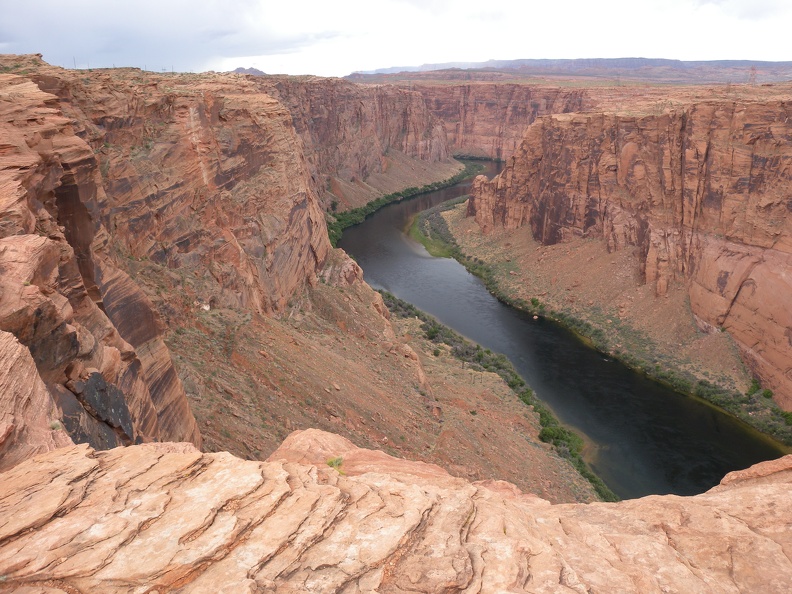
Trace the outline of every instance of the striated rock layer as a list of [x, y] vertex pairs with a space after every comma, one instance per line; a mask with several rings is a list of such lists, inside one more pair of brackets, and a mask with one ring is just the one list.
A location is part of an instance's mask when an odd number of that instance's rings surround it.
[[639, 247], [641, 273], [662, 297], [672, 281], [687, 284], [692, 309], [703, 329], [728, 329], [739, 345], [749, 365], [785, 409], [792, 409], [792, 211], [789, 190], [792, 179], [792, 102], [776, 100], [744, 101], [701, 101], [657, 115], [593, 114], [566, 114], [542, 118], [528, 129], [522, 145], [499, 178], [489, 182], [480, 177], [475, 181], [468, 212], [486, 233], [496, 227], [513, 229], [528, 225], [536, 239], [548, 245], [576, 237], [601, 237], [611, 251], [634, 245]]
[[444, 122], [451, 151], [458, 155], [497, 160], [505, 160], [512, 156], [520, 145], [525, 131], [538, 117], [551, 114], [580, 111], [591, 102], [588, 89], [580, 88], [567, 89], [537, 85], [484, 83], [480, 82], [468, 84], [416, 84], [413, 88], [422, 94], [430, 111]]
[[307, 430], [292, 434], [267, 462], [246, 462], [226, 454], [202, 454], [187, 444], [148, 444], [102, 452], [76, 445], [38, 456], [1, 475], [0, 490], [0, 592], [26, 592], [441, 592], [779, 592], [792, 590], [792, 504], [788, 496], [792, 474], [792, 456], [728, 475], [717, 488], [697, 497], [655, 496], [613, 504], [553, 505], [502, 481], [471, 483], [450, 476], [437, 466], [393, 458], [380, 452], [359, 449], [336, 435]]
[[[214, 288], [203, 300], [263, 313], [282, 310], [290, 296], [309, 282], [313, 282], [330, 249], [323, 215], [312, 190], [300, 142], [285, 106], [239, 76], [158, 76], [131, 70], [96, 72], [85, 78], [61, 69], [41, 66], [32, 77], [43, 88], [58, 95], [64, 110], [81, 124], [80, 132], [98, 152], [105, 192], [95, 203], [95, 212], [113, 237], [112, 256], [126, 266], [122, 259], [148, 259], [171, 269], [207, 277]], [[102, 275], [101, 282], [110, 292], [116, 290], [114, 277]], [[123, 302], [126, 296], [118, 289], [118, 298]]]
[[426, 108], [421, 94], [396, 87], [363, 87], [340, 80], [311, 77], [264, 77], [221, 74], [159, 75], [128, 68], [78, 73], [49, 66], [34, 58], [26, 56], [31, 78], [44, 90], [59, 96], [63, 112], [75, 120], [79, 133], [94, 149], [100, 162], [105, 194], [96, 204], [96, 212], [116, 243], [112, 256], [126, 269], [125, 259], [148, 259], [174, 270], [193, 270], [215, 285], [202, 301], [266, 314], [283, 311], [290, 296], [315, 280], [328, 255], [329, 245], [321, 206], [343, 209], [394, 191], [450, 177], [461, 167], [450, 159], [443, 125]]
[[[74, 133], [73, 122], [61, 113], [55, 96], [42, 92], [30, 79], [0, 74], [0, 290], [0, 330], [14, 335], [32, 356], [36, 373], [24, 375], [21, 363], [11, 368], [17, 378], [6, 378], [35, 386], [44, 381], [50, 401], [37, 388], [34, 406], [11, 402], [2, 414], [12, 414], [13, 435], [19, 436], [22, 426], [41, 426], [43, 416], [60, 420], [72, 437], [101, 448], [148, 440], [182, 440], [200, 445], [200, 435], [168, 353], [161, 338], [162, 329], [147, 297], [106, 257], [107, 233], [91, 209], [105, 198], [93, 150]], [[14, 341], [3, 341], [4, 356], [23, 357]], [[51, 439], [45, 435], [40, 447], [47, 447]], [[25, 409], [32, 416], [26, 423], [22, 418]], [[126, 310], [122, 303], [135, 304]]]
[[332, 78], [271, 76], [251, 78], [251, 82], [282, 102], [289, 110], [296, 130], [302, 140], [313, 187], [327, 209], [335, 201], [341, 202], [336, 207], [358, 206], [384, 193], [391, 193], [412, 186], [420, 186], [452, 176], [458, 167], [452, 160], [443, 123], [428, 108], [423, 96], [419, 92], [394, 86], [363, 86]]

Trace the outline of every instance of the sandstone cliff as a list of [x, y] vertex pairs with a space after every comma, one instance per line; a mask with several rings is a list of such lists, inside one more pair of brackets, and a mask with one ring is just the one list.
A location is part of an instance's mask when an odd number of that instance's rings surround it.
[[641, 272], [661, 297], [673, 282], [683, 282], [688, 287], [691, 305], [703, 328], [728, 330], [739, 344], [750, 367], [775, 394], [782, 407], [792, 409], [792, 326], [789, 270], [792, 263], [792, 222], [789, 192], [791, 171], [792, 107], [788, 100], [743, 100], [699, 101], [658, 114], [642, 115], [619, 113], [566, 114], [542, 118], [529, 128], [521, 146], [500, 177], [491, 182], [478, 178], [468, 209], [485, 232], [497, 227], [512, 229], [529, 225], [535, 238], [548, 245], [576, 237], [601, 237], [611, 251], [630, 246], [638, 246]]
[[38, 456], [1, 475], [0, 490], [0, 591], [20, 593], [67, 592], [454, 592], [779, 592], [792, 590], [790, 485], [792, 466], [791, 456], [728, 475], [717, 488], [696, 497], [655, 496], [614, 504], [554, 505], [500, 481], [471, 483], [452, 477], [436, 466], [395, 459], [380, 452], [358, 449], [346, 440], [327, 433], [311, 431], [292, 434], [267, 462], [246, 462], [225, 454], [202, 454], [187, 444], [148, 444], [102, 452], [76, 445]]
[[331, 210], [334, 201], [338, 210], [363, 204], [380, 196], [412, 186], [421, 186], [450, 177], [460, 168], [452, 161], [443, 123], [429, 111], [422, 95], [418, 92], [394, 86], [360, 86], [338, 79], [311, 77], [256, 77], [252, 82], [269, 94], [277, 98], [289, 109], [297, 132], [302, 140], [313, 186], [327, 210]]
[[519, 146], [526, 128], [540, 116], [583, 110], [590, 102], [588, 90], [583, 88], [560, 88], [541, 85], [513, 84], [499, 84], [478, 82], [467, 84], [417, 84], [412, 88], [423, 95], [430, 111], [444, 122], [451, 151], [455, 154], [488, 159], [505, 160], [512, 156]]
[[[149, 301], [103, 253], [107, 236], [98, 218], [88, 210], [104, 198], [94, 152], [74, 132], [72, 121], [62, 115], [55, 97], [41, 91], [32, 81], [15, 75], [0, 75], [0, 269], [0, 330], [13, 334], [32, 356], [37, 372], [23, 376], [23, 363], [3, 372], [18, 374], [6, 381], [29, 382], [36, 394], [29, 396], [29, 405], [17, 402], [2, 410], [6, 451], [24, 443], [38, 447], [25, 429], [61, 419], [70, 436], [98, 447], [109, 447], [143, 440], [188, 440], [200, 445], [200, 436], [168, 354]], [[123, 324], [114, 314], [119, 311], [120, 293], [136, 304]], [[15, 341], [4, 340], [5, 357], [22, 357]], [[46, 448], [51, 439], [44, 434], [40, 446]], [[41, 381], [46, 385], [47, 393], [40, 392]], [[115, 291], [106, 289], [111, 279]], [[23, 419], [25, 409], [32, 419]]]
[[32, 77], [42, 88], [59, 96], [65, 112], [75, 119], [100, 160], [105, 193], [96, 203], [96, 212], [114, 240], [107, 248], [125, 266], [123, 259], [149, 259], [170, 269], [207, 277], [207, 293], [202, 299], [264, 313], [282, 310], [291, 294], [313, 280], [328, 254], [329, 247], [323, 215], [310, 186], [301, 144], [292, 127], [290, 114], [283, 105], [239, 76], [201, 75], [159, 76], [132, 70], [94, 71], [88, 78], [69, 71], [39, 65]]
[[[57, 118], [72, 151], [65, 168], [39, 146], [40, 176], [49, 180], [26, 198], [43, 195], [62, 228], [50, 233], [43, 227], [7, 238], [8, 277], [15, 285], [3, 298], [31, 315], [1, 329], [12, 331], [36, 354], [71, 350], [57, 364], [36, 361], [40, 375], [58, 398], [39, 402], [39, 393], [14, 395], [2, 427], [10, 465], [66, 436], [51, 429], [61, 422], [76, 442], [88, 441], [97, 449], [140, 439], [191, 439], [160, 430], [196, 416], [206, 451], [225, 450], [246, 458], [266, 458], [293, 428], [319, 427], [339, 432], [361, 444], [447, 466], [454, 474], [472, 479], [505, 477], [556, 502], [595, 500], [591, 486], [546, 444], [538, 445], [538, 422], [497, 375], [483, 373], [474, 387], [459, 360], [437, 356], [419, 328], [407, 321], [389, 322], [381, 298], [362, 281], [362, 272], [342, 251], [330, 251], [312, 172], [326, 166], [328, 175], [359, 175], [365, 165], [384, 159], [390, 170], [368, 174], [367, 189], [387, 178], [391, 184], [420, 185], [420, 177], [394, 177], [396, 160], [407, 170], [424, 162], [426, 174], [459, 166], [442, 160], [446, 150], [443, 129], [422, 105], [420, 94], [394, 88], [368, 89], [333, 80], [244, 77], [236, 75], [161, 75], [126, 69], [73, 72], [48, 66], [35, 56], [6, 58], [37, 103], [7, 102], [17, 118], [10, 125], [15, 134], [39, 121], [41, 110]], [[2, 218], [7, 226], [36, 212], [28, 198]], [[20, 156], [36, 152], [21, 148], [6, 152], [11, 170], [24, 166]], [[109, 391], [96, 383], [116, 370], [127, 374]], [[40, 303], [47, 305], [47, 325], [34, 323]], [[59, 277], [51, 276], [57, 256], [66, 259]], [[63, 307], [62, 286], [69, 286], [72, 309]], [[111, 440], [108, 434], [132, 431], [131, 439]], [[83, 412], [103, 419], [98, 427], [90, 425]], [[312, 108], [325, 115], [308, 126]], [[294, 116], [270, 92], [290, 103]], [[6, 379], [13, 385], [21, 380], [14, 373]], [[20, 411], [36, 411], [28, 421]], [[69, 342], [76, 331], [80, 347]]]

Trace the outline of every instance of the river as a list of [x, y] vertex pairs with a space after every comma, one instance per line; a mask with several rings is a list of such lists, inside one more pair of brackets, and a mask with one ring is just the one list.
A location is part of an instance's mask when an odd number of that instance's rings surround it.
[[[453, 259], [433, 257], [403, 231], [416, 213], [469, 192], [470, 180], [457, 185], [385, 207], [359, 225], [347, 229], [339, 243], [361, 266], [368, 284], [377, 289], [383, 289], [411, 303], [482, 346], [507, 355], [521, 375], [563, 423], [585, 437], [584, 459], [618, 496], [624, 499], [653, 494], [695, 495], [713, 487], [727, 472], [780, 456], [783, 452], [777, 444], [734, 418], [697, 399], [674, 392], [583, 344], [575, 335], [551, 321], [526, 315], [497, 301], [479, 280]], [[487, 164], [487, 176], [497, 174], [497, 164]]]

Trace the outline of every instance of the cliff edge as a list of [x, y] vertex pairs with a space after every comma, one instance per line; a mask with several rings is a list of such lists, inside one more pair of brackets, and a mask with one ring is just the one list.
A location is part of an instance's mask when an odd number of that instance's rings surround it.
[[59, 449], [27, 461], [2, 475], [0, 486], [0, 592], [130, 592], [462, 592], [780, 592], [792, 589], [790, 482], [792, 478], [792, 455], [728, 475], [717, 488], [696, 497], [656, 496], [618, 503], [552, 505], [501, 480], [472, 483], [451, 476], [437, 466], [393, 458], [381, 452], [360, 449], [341, 437], [315, 430], [293, 433], [267, 462], [246, 462], [227, 454], [201, 454], [188, 444], [149, 444], [96, 453], [84, 445]]
[[[72, 437], [101, 448], [152, 440], [179, 440], [201, 445], [200, 434], [162, 338], [162, 330], [149, 300], [107, 256], [108, 233], [91, 210], [105, 197], [94, 152], [74, 131], [73, 121], [63, 115], [54, 96], [43, 92], [29, 79], [0, 73], [0, 302], [0, 328], [3, 332], [3, 357], [12, 357], [28, 368], [31, 357], [36, 372], [23, 378], [34, 387], [36, 405], [29, 408], [18, 402], [2, 408], [2, 450], [43, 446], [44, 442], [36, 443], [24, 418], [28, 414], [50, 416], [33, 424], [62, 423]], [[3, 457], [0, 468], [13, 463], [14, 457]], [[50, 412], [56, 408], [63, 413], [55, 416]], [[18, 374], [22, 367], [7, 368]], [[29, 352], [18, 352], [20, 343]]]

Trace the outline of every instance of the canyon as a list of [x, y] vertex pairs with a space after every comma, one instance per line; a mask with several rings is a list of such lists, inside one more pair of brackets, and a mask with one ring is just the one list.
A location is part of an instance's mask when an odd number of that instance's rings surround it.
[[750, 90], [754, 99], [717, 103], [707, 89], [691, 88], [669, 103], [662, 90], [482, 84], [363, 85], [337, 79], [229, 74], [157, 74], [129, 68], [70, 72], [31, 56], [0, 56], [0, 362], [0, 560], [0, 592], [287, 591], [590, 591], [619, 588], [625, 591], [749, 591], [789, 589], [789, 456], [728, 476], [714, 490], [694, 498], [652, 497], [615, 504], [598, 503], [593, 489], [555, 448], [539, 440], [539, 419], [494, 372], [470, 369], [427, 338], [418, 319], [392, 316], [353, 260], [330, 245], [325, 220], [382, 195], [449, 179], [462, 168], [452, 154], [508, 159], [506, 171], [492, 183], [479, 179], [468, 210], [486, 235], [527, 231], [549, 246], [596, 236], [606, 250], [639, 255], [643, 278], [659, 300], [683, 284], [702, 328], [724, 328], [781, 405], [790, 406], [784, 373], [788, 246], [786, 85]]
[[[60, 324], [73, 350], [62, 355], [63, 376], [48, 375], [43, 363], [35, 362], [48, 392], [70, 399], [71, 410], [42, 391], [35, 428], [17, 414], [9, 418], [5, 448], [27, 452], [38, 447], [32, 436], [43, 431], [42, 449], [64, 441], [64, 432], [78, 442], [87, 441], [70, 419], [95, 428], [88, 443], [99, 449], [137, 441], [190, 441], [208, 451], [229, 451], [244, 458], [265, 459], [293, 429], [315, 427], [343, 434], [362, 445], [437, 463], [470, 480], [505, 477], [554, 501], [590, 501], [596, 498], [590, 485], [549, 446], [524, 451], [524, 443], [538, 443], [539, 423], [496, 374], [483, 373], [474, 386], [461, 362], [432, 354], [436, 348], [410, 320], [391, 320], [380, 296], [363, 283], [361, 270], [344, 254], [329, 247], [321, 200], [345, 200], [344, 188], [370, 192], [405, 188], [404, 172], [413, 172], [408, 184], [434, 183], [456, 173], [461, 165], [449, 159], [442, 125], [422, 105], [419, 94], [396, 89], [366, 89], [342, 81], [311, 78], [301, 81], [215, 74], [168, 76], [128, 69], [77, 73], [50, 67], [35, 56], [7, 58], [8, 67], [25, 74], [5, 74], [8, 136], [6, 179], [15, 183], [15, 217], [47, 220], [45, 241], [35, 224], [8, 230], [8, 242], [21, 246], [59, 239], [62, 251], [74, 260], [67, 280], [52, 276], [54, 250], [36, 252], [40, 274], [18, 266], [18, 246], [8, 250], [8, 280], [19, 277], [3, 297], [12, 313], [2, 328], [27, 346], [37, 312], [27, 293], [59, 297], [52, 310], [65, 312], [42, 330]], [[84, 344], [82, 326], [94, 329], [94, 351], [116, 340], [121, 361], [148, 362], [158, 375], [147, 386], [153, 402], [177, 400], [183, 414], [161, 413], [159, 419], [190, 422], [191, 433], [163, 434], [154, 424], [150, 403], [118, 399], [119, 420], [96, 408], [102, 394], [127, 394], [129, 380], [109, 375], [113, 368]], [[35, 144], [36, 134], [56, 126], [82, 167], [74, 184], [77, 199], [54, 201], [47, 194], [60, 195], [63, 174], [55, 168], [46, 143]], [[18, 153], [28, 155], [51, 186], [30, 182]], [[304, 124], [319, 100], [326, 102], [327, 123]], [[57, 352], [52, 334], [43, 334], [39, 352]], [[133, 434], [107, 444], [104, 434], [122, 432], [124, 422]], [[84, 310], [102, 320], [79, 323], [70, 312]], [[110, 377], [111, 387], [92, 387], [99, 377]], [[485, 414], [472, 417], [483, 401], [488, 403]], [[72, 298], [67, 308], [60, 294]]]
[[635, 266], [643, 283], [653, 288], [656, 298], [666, 297], [671, 286], [683, 285], [699, 328], [710, 333], [725, 331], [733, 337], [753, 375], [774, 392], [774, 399], [785, 409], [792, 409], [792, 343], [788, 338], [792, 322], [789, 316], [790, 222], [789, 195], [792, 127], [789, 101], [779, 97], [761, 101], [748, 97], [736, 97], [725, 100], [692, 101], [657, 113], [633, 112], [558, 114], [539, 119], [527, 130], [524, 141], [498, 180], [477, 179], [467, 210], [485, 234], [497, 227], [510, 231], [525, 226], [537, 242], [544, 245], [578, 242], [598, 237], [610, 253], [635, 248]]

